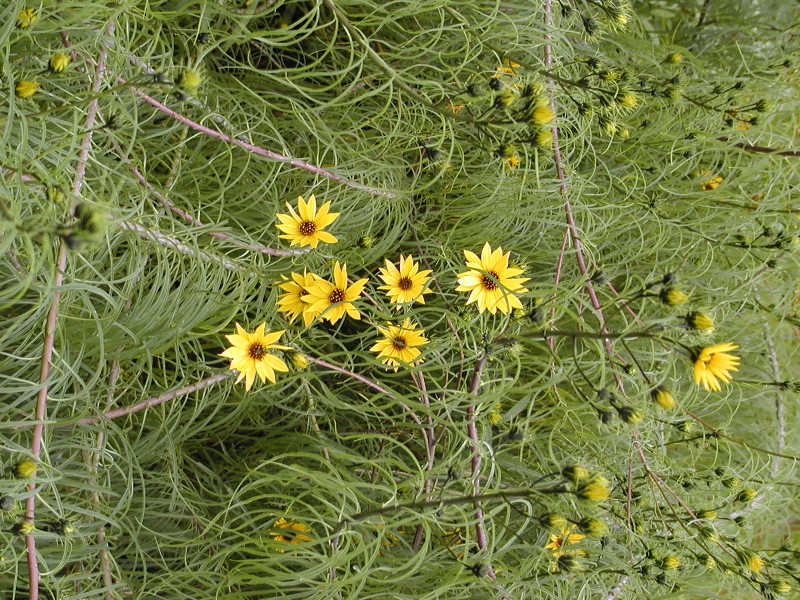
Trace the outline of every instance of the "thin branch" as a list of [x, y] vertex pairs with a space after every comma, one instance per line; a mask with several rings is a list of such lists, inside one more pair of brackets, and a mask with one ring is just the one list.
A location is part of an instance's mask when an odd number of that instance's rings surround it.
[[[774, 154], [780, 156], [800, 157], [800, 151], [785, 150], [762, 146], [749, 144], [741, 142], [731, 144], [734, 146], [749, 152]], [[729, 138], [725, 136], [722, 136], [715, 139], [722, 142], [728, 142]]]
[[[778, 430], [778, 437], [776, 451], [782, 452], [785, 442], [785, 429], [784, 414], [780, 388], [777, 387], [775, 397], [775, 407]], [[780, 369], [773, 339], [771, 335], [769, 325], [765, 321], [764, 330], [766, 343], [775, 381], [781, 381]], [[772, 478], [777, 475], [779, 464], [779, 456], [773, 456], [771, 471]]]
[[[40, 456], [42, 440], [47, 411], [47, 399], [49, 388], [49, 378], [60, 299], [67, 259], [67, 243], [60, 239], [54, 283], [54, 290], [46, 323], [45, 335], [41, 361], [39, 381], [40, 385], [35, 412], [36, 423], [33, 431], [31, 451], [33, 459], [37, 462]], [[84, 128], [86, 132], [81, 144], [73, 185], [73, 197], [70, 207], [70, 215], [74, 212], [83, 185], [93, 131], [98, 102], [96, 98], [89, 104]], [[39, 572], [36, 552], [35, 537], [27, 534], [26, 539], [28, 569], [29, 573], [29, 600], [39, 600]], [[107, 51], [104, 47], [99, 54], [92, 91], [95, 95], [101, 87], [105, 72]], [[35, 522], [36, 483], [32, 481], [29, 485], [30, 496], [27, 498], [25, 518], [30, 522]], [[104, 34], [111, 37], [114, 30], [114, 22], [110, 20]]]

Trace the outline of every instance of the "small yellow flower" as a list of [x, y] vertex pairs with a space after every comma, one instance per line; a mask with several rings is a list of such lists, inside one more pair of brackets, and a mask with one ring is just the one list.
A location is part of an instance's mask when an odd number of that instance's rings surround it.
[[595, 479], [581, 486], [576, 493], [582, 499], [594, 502], [601, 502], [607, 499], [609, 495], [609, 490], [606, 481], [602, 478], [595, 478]]
[[706, 391], [712, 390], [721, 391], [720, 380], [728, 384], [731, 380], [730, 371], [737, 371], [740, 357], [728, 353], [739, 347], [732, 343], [724, 343], [703, 348], [697, 355], [694, 361], [694, 381], [696, 385], [702, 385]]
[[37, 19], [38, 17], [34, 8], [27, 8], [22, 10], [18, 13], [17, 20], [17, 26], [22, 29], [30, 27]]
[[35, 527], [33, 522], [26, 520], [21, 522], [14, 526], [13, 531], [18, 534], [23, 535], [30, 535], [34, 531]]
[[303, 354], [299, 353], [300, 352], [296, 352], [291, 355], [291, 360], [293, 365], [298, 371], [306, 369], [308, 365], [308, 361]]
[[638, 99], [636, 95], [630, 92], [626, 92], [619, 98], [619, 102], [623, 107], [631, 109], [635, 108], [638, 104]]
[[178, 84], [181, 88], [191, 91], [196, 90], [201, 85], [202, 81], [201, 75], [197, 71], [189, 69], [183, 72], [179, 81]]
[[531, 116], [531, 119], [536, 125], [541, 126], [548, 124], [555, 118], [555, 115], [545, 98], [540, 98], [537, 102], [537, 104]]
[[561, 530], [559, 535], [553, 534], [549, 535], [549, 542], [544, 548], [551, 550], [555, 558], [565, 554], [564, 546], [575, 544], [586, 537], [585, 535], [575, 532], [576, 527], [574, 524], [569, 527]]
[[710, 316], [704, 313], [695, 311], [688, 314], [686, 318], [687, 324], [691, 329], [705, 333], [712, 333], [714, 330], [714, 323]]
[[765, 561], [759, 555], [754, 553], [751, 553], [745, 557], [745, 565], [748, 569], [754, 573], [759, 573], [765, 565]]
[[481, 313], [487, 310], [493, 315], [499, 310], [503, 313], [508, 314], [514, 309], [521, 309], [522, 305], [516, 294], [529, 291], [521, 285], [530, 279], [517, 277], [524, 272], [520, 268], [508, 266], [510, 252], [503, 254], [501, 246], [493, 251], [487, 241], [482, 250], [480, 257], [468, 250], [463, 250], [466, 260], [466, 266], [470, 269], [458, 275], [458, 286], [455, 291], [470, 292], [466, 305], [477, 302], [478, 309]]
[[16, 95], [21, 98], [27, 98], [35, 94], [39, 87], [39, 83], [35, 81], [27, 80], [21, 80], [16, 84], [15, 89]]
[[360, 314], [352, 302], [359, 297], [367, 281], [367, 278], [360, 279], [348, 287], [346, 265], [340, 265], [337, 260], [334, 269], [334, 282], [332, 283], [317, 276], [314, 282], [307, 290], [308, 294], [302, 296], [304, 302], [310, 304], [308, 309], [315, 316], [320, 315], [333, 325], [346, 314], [354, 319], [360, 319]]
[[[274, 530], [269, 532], [270, 537], [276, 542], [286, 544], [296, 545], [305, 542], [311, 542], [311, 537], [307, 534], [311, 533], [311, 529], [306, 525], [300, 522], [285, 519], [281, 516], [273, 525]], [[278, 552], [284, 552], [284, 550], [279, 548]]]
[[401, 326], [394, 326], [389, 324], [387, 328], [376, 327], [383, 338], [370, 347], [370, 351], [377, 352], [378, 358], [382, 358], [382, 363], [396, 368], [401, 363], [413, 365], [421, 353], [418, 348], [428, 343], [428, 339], [424, 337], [424, 330], [417, 330], [418, 325], [411, 322], [409, 318], [405, 318]]
[[245, 379], [245, 391], [250, 390], [257, 374], [263, 384], [266, 379], [275, 384], [275, 371], [287, 372], [288, 368], [283, 360], [272, 354], [268, 354], [268, 350], [275, 349], [287, 350], [291, 348], [276, 343], [285, 330], [265, 333], [265, 323], [260, 324], [253, 333], [249, 333], [236, 323], [236, 334], [226, 335], [227, 340], [233, 345], [218, 355], [231, 359], [230, 370], [237, 370], [239, 373], [235, 383]]
[[669, 306], [674, 306], [686, 302], [689, 298], [680, 289], [673, 287], [663, 288], [660, 294], [660, 298], [663, 303]]
[[515, 154], [505, 159], [504, 164], [506, 170], [512, 170], [518, 167], [520, 163], [520, 159], [518, 155]]
[[674, 399], [669, 390], [662, 386], [659, 386], [650, 391], [652, 398], [658, 405], [667, 410], [674, 408], [676, 404]]
[[54, 72], [63, 72], [69, 64], [70, 60], [69, 55], [61, 53], [55, 53], [51, 58], [49, 62], [50, 69]]
[[337, 243], [337, 238], [322, 230], [329, 225], [338, 217], [340, 213], [329, 213], [330, 201], [326, 202], [317, 210], [315, 195], [311, 195], [306, 203], [302, 196], [298, 196], [298, 212], [294, 210], [287, 201], [286, 205], [290, 214], [279, 213], [277, 217], [282, 222], [275, 226], [284, 233], [279, 238], [290, 240], [290, 245], [310, 246], [315, 249], [319, 242], [330, 243]]
[[676, 569], [680, 567], [681, 562], [679, 557], [675, 555], [669, 555], [662, 558], [661, 565], [662, 569], [667, 570], [672, 570]]
[[432, 292], [426, 286], [431, 270], [419, 270], [419, 264], [414, 262], [412, 254], [405, 257], [400, 255], [399, 269], [387, 259], [385, 259], [385, 268], [379, 268], [380, 277], [386, 285], [378, 286], [382, 290], [386, 290], [386, 294], [394, 304], [400, 305], [417, 301], [421, 304], [425, 304], [424, 294]]
[[308, 289], [313, 285], [318, 276], [312, 273], [309, 273], [304, 270], [303, 274], [297, 273], [291, 273], [292, 280], [286, 280], [278, 284], [278, 287], [285, 292], [278, 297], [277, 302], [278, 311], [285, 314], [291, 324], [302, 313], [304, 324], [307, 328], [314, 319], [315, 314], [309, 310], [309, 304], [302, 299], [308, 294]]
[[708, 191], [716, 189], [720, 184], [723, 180], [722, 176], [718, 175], [714, 177], [701, 183], [701, 190]]
[[17, 463], [16, 468], [16, 472], [18, 477], [26, 479], [31, 477], [35, 475], [37, 468], [35, 462], [29, 459], [25, 459]]
[[551, 148], [553, 140], [552, 130], [545, 129], [537, 132], [534, 139], [536, 146], [540, 148]]

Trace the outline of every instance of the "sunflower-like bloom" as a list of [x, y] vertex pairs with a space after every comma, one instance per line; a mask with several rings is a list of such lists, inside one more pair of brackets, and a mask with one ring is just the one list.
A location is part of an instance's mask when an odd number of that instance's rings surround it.
[[[274, 530], [269, 532], [270, 537], [276, 542], [295, 545], [311, 541], [311, 537], [307, 534], [311, 533], [311, 529], [306, 525], [300, 522], [285, 519], [281, 516], [273, 525]], [[278, 549], [279, 552], [285, 552], [281, 549]]]
[[268, 378], [271, 383], [275, 383], [275, 371], [287, 372], [288, 368], [284, 361], [273, 354], [269, 354], [267, 350], [276, 349], [287, 350], [291, 348], [276, 343], [285, 330], [265, 333], [265, 323], [261, 324], [253, 333], [249, 333], [236, 323], [236, 334], [226, 335], [227, 340], [233, 345], [218, 355], [232, 360], [229, 369], [239, 371], [236, 384], [245, 378], [245, 390], [250, 391], [257, 373], [262, 383]]
[[697, 355], [694, 362], [694, 383], [703, 386], [706, 391], [712, 390], [721, 391], [720, 380], [728, 384], [732, 378], [729, 372], [738, 370], [740, 357], [728, 353], [739, 347], [732, 343], [724, 343], [703, 348]]
[[565, 553], [565, 546], [574, 544], [585, 538], [585, 535], [574, 531], [576, 527], [574, 524], [569, 527], [562, 528], [559, 534], [551, 534], [549, 537], [549, 542], [545, 547], [545, 549], [550, 549], [555, 557], [559, 557]]
[[20, 28], [28, 28], [37, 20], [38, 16], [34, 8], [25, 8], [18, 13], [17, 20], [17, 26]]
[[520, 268], [508, 266], [510, 252], [503, 254], [501, 246], [493, 251], [486, 241], [479, 258], [475, 253], [465, 249], [466, 266], [471, 270], [459, 274], [457, 291], [471, 292], [466, 304], [477, 302], [478, 308], [481, 313], [487, 309], [493, 315], [498, 310], [507, 314], [513, 309], [521, 309], [522, 305], [515, 294], [528, 291], [521, 285], [530, 278], [516, 277], [524, 272]]
[[397, 368], [400, 363], [413, 364], [421, 352], [418, 348], [427, 343], [428, 339], [424, 337], [424, 330], [417, 330], [418, 325], [405, 318], [401, 326], [394, 326], [389, 324], [387, 328], [376, 327], [380, 334], [384, 337], [373, 345], [369, 350], [378, 353], [378, 358], [382, 358], [382, 363]]
[[754, 573], [759, 573], [764, 566], [766, 561], [758, 555], [754, 553], [749, 553], [744, 559], [745, 566]]
[[291, 324], [302, 313], [304, 324], [307, 328], [314, 319], [315, 314], [309, 310], [309, 304], [302, 299], [308, 294], [308, 290], [314, 283], [318, 276], [312, 273], [309, 273], [304, 270], [303, 274], [297, 273], [291, 273], [292, 280], [286, 280], [277, 286], [285, 292], [279, 296], [277, 301], [278, 311], [285, 314]]
[[385, 259], [386, 268], [379, 268], [380, 277], [386, 285], [381, 285], [378, 289], [386, 290], [386, 294], [391, 301], [399, 305], [416, 301], [422, 304], [426, 303], [423, 295], [432, 291], [426, 285], [430, 278], [427, 276], [433, 271], [429, 270], [419, 270], [419, 264], [414, 261], [411, 254], [404, 258], [401, 254], [400, 258], [399, 269], [387, 259]]
[[360, 319], [360, 314], [352, 302], [360, 295], [367, 280], [366, 278], [360, 279], [348, 287], [346, 265], [340, 265], [337, 260], [334, 269], [334, 279], [333, 283], [319, 277], [315, 279], [314, 283], [307, 288], [307, 294], [301, 298], [309, 305], [307, 309], [314, 316], [320, 315], [333, 325], [346, 314], [354, 319]]
[[325, 203], [317, 210], [315, 195], [311, 195], [306, 203], [302, 196], [298, 196], [298, 208], [297, 213], [287, 201], [286, 205], [290, 214], [279, 213], [277, 217], [281, 222], [275, 226], [285, 233], [278, 237], [290, 240], [290, 245], [309, 246], [316, 248], [319, 242], [336, 243], [338, 238], [322, 230], [329, 225], [338, 217], [340, 213], [329, 213], [330, 201]]

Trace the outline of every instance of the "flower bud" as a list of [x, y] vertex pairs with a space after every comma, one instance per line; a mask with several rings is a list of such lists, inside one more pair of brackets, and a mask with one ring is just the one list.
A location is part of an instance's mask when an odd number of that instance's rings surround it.
[[695, 311], [690, 313], [686, 317], [686, 322], [688, 327], [694, 330], [700, 331], [704, 333], [710, 333], [714, 331], [714, 324], [712, 319], [704, 313]]
[[63, 72], [68, 65], [70, 61], [69, 55], [62, 53], [55, 53], [51, 58], [49, 62], [49, 66], [52, 72]]
[[576, 484], [584, 480], [588, 479], [590, 475], [587, 469], [578, 465], [570, 465], [564, 467], [561, 472], [562, 475]]
[[609, 490], [606, 483], [601, 481], [593, 480], [581, 486], [576, 492], [579, 497], [585, 500], [593, 502], [601, 502], [607, 499], [609, 495]]
[[774, 580], [776, 581], [771, 581], [768, 585], [769, 590], [774, 594], [782, 595], [787, 594], [792, 591], [791, 585], [787, 582], [783, 580]]
[[752, 488], [745, 488], [737, 494], [736, 499], [739, 502], [746, 503], [750, 502], [755, 499], [757, 495], [757, 491]]
[[200, 74], [196, 71], [190, 69], [183, 72], [179, 81], [178, 82], [179, 87], [191, 91], [197, 89], [201, 85], [202, 81]]
[[544, 103], [540, 103], [537, 99], [537, 107], [532, 111], [531, 120], [536, 126], [542, 126], [551, 122], [556, 117], [550, 106], [546, 102], [546, 98]]
[[35, 475], [37, 467], [35, 462], [29, 459], [25, 459], [18, 462], [16, 466], [16, 473], [18, 477], [23, 478], [29, 478]]
[[308, 361], [302, 353], [296, 352], [291, 355], [291, 361], [293, 365], [298, 371], [306, 369], [308, 365]]
[[683, 61], [683, 55], [680, 53], [676, 52], [671, 54], [667, 56], [666, 61], [667, 63], [672, 64], [677, 64]]
[[619, 408], [618, 411], [620, 418], [625, 422], [630, 425], [634, 425], [638, 423], [643, 419], [643, 415], [637, 410], [630, 406], [625, 405]]
[[371, 248], [374, 243], [374, 238], [371, 236], [365, 234], [360, 237], [358, 241], [358, 247], [365, 249]]
[[607, 532], [607, 527], [604, 522], [593, 518], [587, 518], [582, 520], [578, 523], [578, 527], [581, 532], [593, 537], [601, 537]]
[[28, 535], [32, 533], [35, 529], [34, 524], [30, 521], [25, 520], [15, 525], [12, 529], [13, 533], [21, 535]]
[[729, 489], [733, 489], [737, 487], [742, 483], [740, 479], [736, 477], [731, 477], [723, 480], [722, 482], [723, 486]]
[[580, 572], [583, 570], [583, 566], [580, 560], [577, 556], [570, 554], [564, 554], [557, 559], [557, 566], [559, 571], [570, 572]]
[[701, 559], [701, 563], [704, 568], [708, 569], [712, 569], [716, 567], [717, 563], [713, 556], [706, 554]]
[[663, 303], [669, 306], [674, 306], [686, 302], [689, 298], [681, 290], [675, 287], [664, 287], [660, 293], [660, 298]]
[[617, 102], [622, 106], [626, 108], [631, 109], [635, 108], [638, 104], [638, 98], [634, 93], [630, 92], [625, 92], [617, 97]]
[[716, 511], [712, 510], [704, 510], [698, 512], [697, 515], [698, 518], [707, 520], [712, 521], [716, 519], [718, 515]]
[[534, 137], [534, 142], [537, 147], [542, 148], [551, 148], [553, 139], [552, 130], [544, 129], [537, 132]]
[[663, 408], [667, 410], [674, 408], [676, 404], [674, 399], [669, 390], [662, 386], [658, 386], [650, 392], [652, 400]]
[[662, 569], [667, 570], [674, 570], [680, 567], [681, 562], [679, 557], [675, 555], [667, 555], [660, 561], [659, 565]]
[[567, 520], [561, 515], [557, 513], [548, 513], [543, 515], [539, 519], [540, 524], [547, 528], [558, 530], [566, 529], [568, 526]]
[[17, 18], [17, 27], [22, 29], [30, 27], [37, 19], [38, 17], [34, 8], [25, 8], [18, 13]]
[[35, 94], [39, 87], [39, 83], [35, 81], [27, 80], [21, 80], [16, 84], [15, 89], [16, 95], [21, 98], [27, 98]]

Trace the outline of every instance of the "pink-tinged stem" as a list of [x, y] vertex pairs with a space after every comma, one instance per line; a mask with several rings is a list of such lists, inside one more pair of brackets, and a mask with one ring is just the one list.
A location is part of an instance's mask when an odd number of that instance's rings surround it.
[[[306, 170], [315, 174], [340, 183], [372, 195], [392, 198], [397, 197], [395, 193], [370, 187], [354, 181], [349, 180], [336, 174], [298, 159], [294, 159], [260, 147], [211, 129], [200, 124], [171, 109], [135, 87], [131, 87], [131, 91], [146, 102], [172, 118], [195, 130], [225, 142], [242, 148], [260, 156]], [[118, 81], [124, 85], [128, 82], [119, 76]]]
[[156, 406], [177, 398], [211, 386], [232, 376], [233, 372], [226, 372], [217, 374], [194, 383], [174, 390], [160, 396], [154, 396], [136, 404], [106, 411], [98, 415], [79, 419], [78, 423], [89, 425], [96, 423], [102, 420], [111, 419], [132, 414], [148, 408]]
[[[62, 286], [66, 267], [67, 253], [66, 243], [61, 239], [59, 246], [53, 296], [47, 318], [39, 378], [40, 388], [37, 398], [35, 414], [36, 422], [33, 433], [31, 451], [34, 460], [39, 461], [46, 411], [46, 406], [49, 387], [48, 383]], [[70, 214], [74, 211], [85, 177], [85, 173], [92, 136], [98, 102], [95, 98], [89, 105], [84, 128], [86, 132], [81, 145], [73, 185], [73, 199], [71, 203]], [[37, 560], [35, 538], [28, 534], [26, 541], [29, 576], [29, 600], [39, 600], [39, 573]], [[92, 90], [95, 95], [99, 91], [105, 72], [105, 64], [107, 52], [104, 46], [99, 55]], [[26, 521], [35, 522], [36, 483], [32, 481], [29, 485], [30, 495], [26, 502]], [[114, 30], [113, 20], [106, 27], [105, 35], [112, 35]]]
[[[469, 392], [470, 396], [470, 402], [467, 408], [467, 428], [469, 437], [471, 441], [472, 456], [471, 463], [471, 474], [473, 481], [473, 495], [477, 497], [480, 493], [480, 467], [481, 459], [479, 447], [479, 441], [475, 419], [475, 404], [482, 371], [488, 359], [488, 355], [484, 353], [475, 366]], [[485, 532], [483, 514], [480, 503], [475, 501], [476, 539], [479, 549], [485, 551], [487, 547], [487, 538]], [[490, 563], [487, 562], [487, 576], [494, 580], [496, 576]]]

